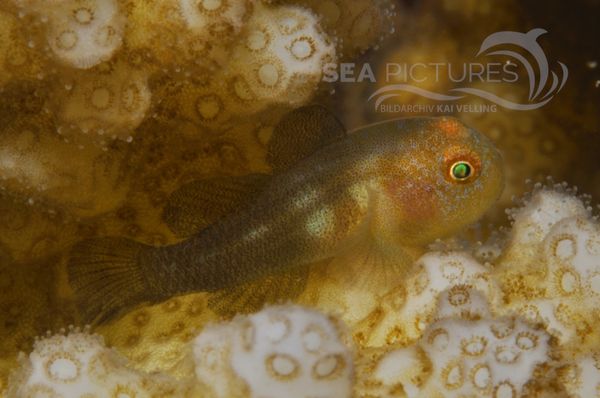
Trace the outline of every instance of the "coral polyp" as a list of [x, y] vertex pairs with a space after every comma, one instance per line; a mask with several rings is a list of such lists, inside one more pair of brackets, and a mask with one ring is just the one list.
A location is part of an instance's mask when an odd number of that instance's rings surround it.
[[125, 21], [119, 11], [119, 6], [116, 0], [62, 1], [52, 2], [37, 1], [23, 2], [15, 1], [25, 11], [31, 11], [45, 26], [43, 33], [45, 41], [50, 48], [54, 58], [61, 63], [80, 69], [87, 69], [110, 59], [122, 44], [123, 25]]

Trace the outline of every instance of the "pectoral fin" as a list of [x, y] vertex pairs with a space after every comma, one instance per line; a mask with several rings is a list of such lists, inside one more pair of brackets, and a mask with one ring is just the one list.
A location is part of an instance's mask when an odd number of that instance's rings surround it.
[[264, 174], [251, 174], [246, 176], [236, 177], [219, 177], [195, 181], [184, 185], [172, 194], [163, 212], [163, 220], [174, 233], [181, 238], [188, 237], [194, 234], [228, 214], [238, 211], [253, 200], [259, 192], [263, 190], [271, 176]]
[[275, 171], [280, 171], [288, 169], [299, 161], [307, 157], [322, 147], [344, 138], [346, 134], [345, 128], [339, 120], [325, 108], [319, 105], [310, 105], [291, 111], [279, 122], [274, 131], [268, 147], [267, 159]]
[[208, 304], [212, 311], [224, 317], [229, 318], [238, 313], [246, 313], [255, 312], [261, 309], [266, 304], [272, 304], [284, 302], [294, 299], [302, 293], [305, 288], [308, 277], [308, 267], [300, 266], [289, 270], [284, 273], [270, 275], [264, 278], [252, 281], [230, 288], [217, 292], [210, 297]]

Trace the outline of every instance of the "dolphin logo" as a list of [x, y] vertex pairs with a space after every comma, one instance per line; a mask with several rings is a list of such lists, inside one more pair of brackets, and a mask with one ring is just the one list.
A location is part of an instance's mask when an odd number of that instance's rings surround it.
[[[548, 32], [544, 29], [536, 28], [526, 33], [509, 31], [496, 32], [488, 36], [480, 46], [477, 56], [484, 55], [488, 56], [499, 55], [511, 57], [524, 66], [529, 82], [529, 90], [528, 103], [524, 104], [516, 103], [500, 97], [490, 92], [470, 87], [462, 87], [451, 89], [452, 94], [439, 94], [408, 84], [398, 84], [388, 85], [379, 89], [369, 97], [369, 101], [377, 97], [376, 108], [386, 99], [398, 96], [403, 92], [412, 92], [433, 100], [453, 101], [464, 98], [466, 94], [478, 96], [503, 107], [515, 110], [528, 110], [540, 108], [549, 102], [564, 86], [568, 78], [568, 68], [561, 62], [557, 62], [561, 69], [561, 77], [551, 70], [545, 53], [538, 42], [538, 38]], [[527, 52], [535, 62], [534, 66], [527, 57], [517, 51], [504, 49], [490, 50], [506, 45], [519, 47]], [[550, 77], [552, 79], [549, 88], [543, 93]]]
[[[529, 61], [522, 55], [515, 51], [505, 50], [494, 51], [487, 54], [490, 55], [504, 55], [513, 57], [522, 63], [528, 73], [530, 87], [529, 100], [533, 101], [540, 95], [548, 80], [549, 64], [546, 56], [542, 48], [537, 41], [538, 37], [548, 32], [545, 29], [537, 28], [525, 33], [507, 31], [494, 33], [488, 36], [482, 44], [477, 56], [481, 55], [493, 47], [510, 44], [518, 46], [526, 50], [532, 55], [536, 62], [539, 76], [539, 81], [536, 89], [535, 85], [536, 75], [533, 67]], [[561, 91], [568, 77], [568, 70], [565, 64], [558, 62], [562, 70], [562, 77], [560, 85], [557, 91], [558, 79], [556, 73], [552, 70], [552, 85], [544, 97], [545, 98], [556, 90], [557, 93]]]

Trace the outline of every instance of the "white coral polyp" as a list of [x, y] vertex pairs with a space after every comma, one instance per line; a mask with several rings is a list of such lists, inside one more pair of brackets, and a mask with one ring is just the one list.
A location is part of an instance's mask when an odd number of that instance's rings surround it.
[[[549, 360], [548, 349], [549, 335], [518, 318], [506, 317], [497, 318], [488, 312], [485, 295], [473, 289], [463, 289], [458, 292], [451, 289], [441, 294], [436, 317], [441, 319], [430, 325], [415, 346], [398, 350], [385, 355], [379, 363], [374, 376], [390, 389], [397, 388], [400, 382], [408, 397], [442, 396], [449, 397], [479, 396], [510, 397], [520, 396], [527, 382], [533, 379], [535, 367]], [[405, 364], [412, 363], [419, 367], [423, 360], [421, 350], [431, 368], [424, 383], [415, 385], [414, 377], [407, 377], [415, 370]]]
[[157, 375], [150, 376], [128, 367], [126, 359], [113, 350], [106, 347], [101, 337], [79, 332], [73, 332], [67, 335], [60, 334], [37, 341], [31, 354], [20, 358], [20, 368], [12, 374], [6, 394], [6, 398], [39, 397], [57, 397], [134, 398], [150, 397], [170, 388], [177, 397], [184, 397], [187, 390], [185, 383], [179, 383], [167, 376]]
[[558, 368], [557, 373], [559, 381], [564, 387], [568, 394], [573, 397], [597, 397], [600, 392], [600, 352], [596, 352], [583, 356], [565, 364]]
[[[318, 89], [324, 65], [336, 59], [335, 47], [328, 36], [320, 30], [318, 18], [309, 10], [291, 5], [268, 5], [260, 3], [220, 0], [197, 1], [181, 0], [182, 10], [190, 7], [194, 11], [185, 18], [194, 18], [197, 7], [215, 7], [214, 15], [209, 18], [215, 29], [229, 25], [232, 33], [219, 33], [209, 43], [217, 42], [221, 46], [233, 37], [237, 38], [228, 46], [223, 68], [212, 74], [212, 78], [204, 85], [183, 84], [178, 101], [182, 114], [204, 126], [221, 129], [244, 117], [262, 112], [275, 105], [300, 106], [307, 103]], [[237, 9], [244, 4], [252, 10], [237, 36], [238, 26], [234, 23], [226, 23], [222, 26], [223, 21], [220, 9], [225, 6]], [[215, 33], [210, 28], [208, 34], [198, 27], [193, 31], [196, 36]], [[208, 13], [204, 10], [199, 15]]]
[[[491, 277], [489, 268], [481, 264], [466, 252], [431, 252], [422, 256], [414, 265], [411, 273], [406, 282], [405, 300], [398, 305], [384, 305], [385, 317], [377, 327], [370, 333], [369, 346], [378, 346], [388, 343], [393, 343], [391, 335], [401, 331], [403, 341], [418, 339], [427, 326], [434, 320], [439, 295], [446, 289], [460, 290], [469, 287], [474, 287], [485, 293], [489, 300], [495, 301], [499, 293], [499, 288]], [[388, 301], [385, 296], [384, 304]]]
[[600, 228], [597, 223], [581, 217], [573, 217], [562, 220], [554, 225], [543, 244], [545, 256], [548, 262], [548, 270], [551, 275], [551, 284], [557, 289], [556, 293], [564, 297], [578, 297], [582, 299], [589, 299], [590, 308], [600, 308], [600, 264], [598, 260], [600, 256]]
[[337, 398], [350, 397], [352, 388], [353, 368], [352, 359], [349, 349], [341, 342], [339, 332], [331, 321], [319, 312], [296, 306], [274, 306], [250, 316], [237, 319], [226, 327], [211, 328], [200, 334], [194, 342], [196, 361], [196, 374], [204, 383], [213, 386], [217, 397], [227, 397], [231, 392], [223, 383], [215, 383], [215, 369], [221, 375], [233, 372], [238, 380], [243, 381], [251, 397], [301, 397], [312, 396]]
[[119, 8], [116, 0], [91, 0], [79, 1], [71, 0], [49, 5], [37, 11], [48, 19], [49, 28], [47, 34], [48, 43], [56, 58], [65, 64], [80, 69], [87, 69], [109, 59], [121, 45], [124, 25], [124, 18], [119, 12]]
[[229, 324], [207, 326], [194, 340], [192, 344], [196, 378], [210, 389], [215, 397], [226, 397], [239, 395], [241, 388], [243, 388], [243, 382], [233, 371], [231, 367], [232, 340], [235, 329]]
[[587, 343], [595, 335], [595, 342], [599, 338], [598, 333], [589, 320], [597, 319], [600, 315], [600, 228], [597, 223], [582, 217], [569, 217], [555, 223], [541, 244], [542, 250], [540, 262], [545, 265], [545, 278], [537, 285], [547, 293], [537, 299], [514, 303], [521, 312], [532, 320], [544, 323], [549, 331], [558, 338], [563, 345]]
[[86, 72], [77, 73], [71, 84], [71, 90], [65, 92], [60, 88], [62, 96], [58, 102], [59, 106], [58, 113], [61, 121], [65, 126], [74, 125], [84, 132], [128, 139], [134, 129], [144, 120], [151, 103], [151, 94], [148, 84], [147, 74], [142, 70], [136, 70], [122, 63], [116, 63], [113, 70], [94, 80], [89, 80]]
[[340, 340], [339, 332], [327, 317], [317, 312], [297, 307], [282, 306], [269, 308], [250, 317], [241, 324], [233, 345], [232, 367], [250, 386], [254, 397], [303, 397], [308, 395], [327, 397], [349, 397], [351, 392], [352, 368], [352, 360], [349, 350]]
[[321, 80], [324, 65], [335, 60], [335, 47], [326, 35], [320, 30], [318, 18], [310, 11], [297, 6], [285, 5], [273, 7], [258, 3], [244, 30], [244, 38], [233, 50], [231, 63], [228, 68], [230, 75], [235, 78], [232, 82], [233, 95], [242, 102], [252, 99], [291, 105], [301, 105], [310, 99]]
[[[600, 336], [593, 322], [600, 316], [600, 228], [597, 221], [592, 218], [589, 210], [581, 200], [570, 193], [563, 190], [542, 189], [535, 193], [529, 202], [513, 215], [515, 220], [505, 256], [499, 265], [504, 273], [518, 275], [509, 280], [519, 279], [531, 292], [538, 291], [534, 296], [525, 294], [509, 299], [507, 308], [518, 312], [533, 321], [542, 323], [553, 336], [557, 337], [563, 347], [568, 345], [575, 350], [583, 350], [600, 340]], [[508, 284], [503, 289], [507, 292], [509, 297], [514, 294], [512, 285]]]
[[[179, 0], [179, 4], [182, 16], [190, 30], [196, 35], [206, 39], [211, 38], [215, 39], [222, 35], [229, 36], [238, 34], [244, 25], [244, 18], [252, 9], [253, 1], [249, 0]], [[227, 39], [230, 37], [221, 37], [221, 39]]]
[[551, 189], [545, 188], [535, 193], [528, 201], [526, 205], [518, 209], [509, 211], [514, 221], [510, 236], [509, 243], [505, 251], [509, 256], [516, 255], [522, 262], [527, 255], [529, 259], [537, 255], [536, 250], [536, 245], [540, 244], [556, 222], [569, 217], [589, 217], [589, 212], [584, 204], [575, 196]]

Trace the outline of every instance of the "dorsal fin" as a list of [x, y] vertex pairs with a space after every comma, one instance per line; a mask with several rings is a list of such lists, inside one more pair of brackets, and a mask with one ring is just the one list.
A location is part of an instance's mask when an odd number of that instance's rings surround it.
[[269, 181], [270, 176], [265, 174], [250, 174], [245, 176], [235, 177], [219, 177], [194, 181], [182, 186], [171, 195], [163, 212], [163, 220], [174, 233], [180, 238], [189, 237], [228, 214], [240, 209], [253, 200]]
[[290, 111], [276, 126], [268, 147], [267, 159], [275, 171], [287, 170], [296, 163], [310, 155], [318, 149], [341, 139], [345, 137], [346, 133], [344, 126], [332, 113], [322, 106], [318, 105], [310, 105]]

